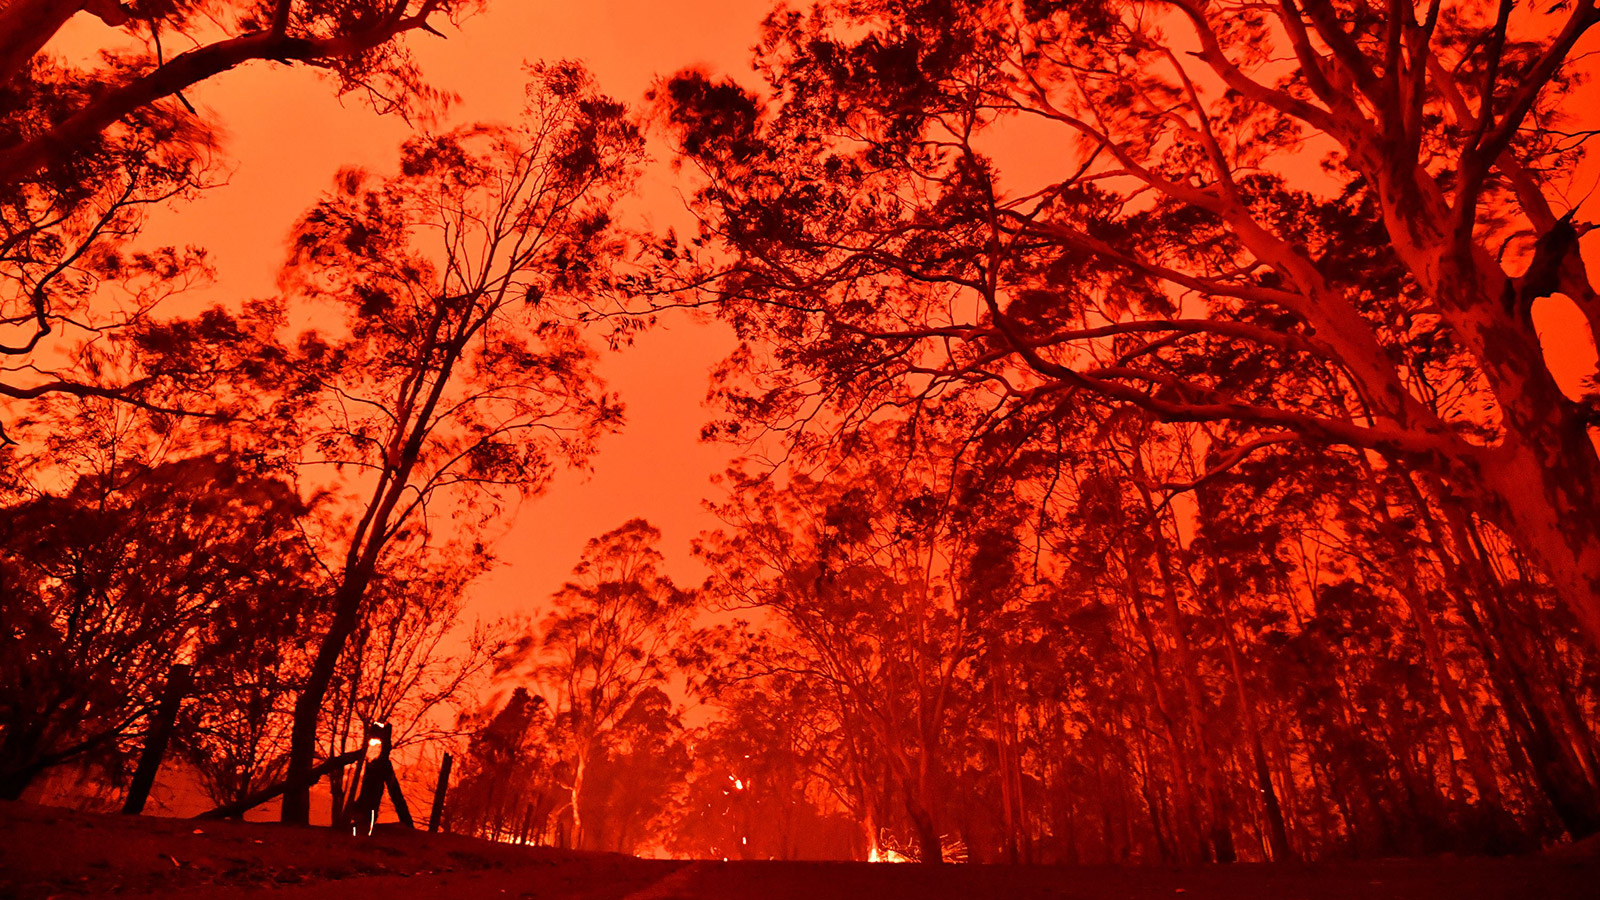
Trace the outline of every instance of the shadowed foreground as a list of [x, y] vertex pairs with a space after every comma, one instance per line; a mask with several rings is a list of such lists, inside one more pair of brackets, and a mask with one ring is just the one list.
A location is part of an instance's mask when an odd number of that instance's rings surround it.
[[94, 815], [14, 803], [0, 804], [0, 896], [22, 900], [72, 896], [240, 898], [267, 895], [301, 898], [547, 898], [685, 900], [736, 898], [879, 900], [987, 897], [1095, 900], [1099, 898], [1272, 898], [1285, 900], [1358, 897], [1385, 900], [1408, 898], [1589, 898], [1600, 881], [1600, 858], [1572, 853], [1510, 859], [1436, 859], [1312, 865], [1247, 865], [1185, 869], [886, 865], [810, 862], [692, 862], [645, 860], [617, 855], [503, 846], [460, 837], [393, 831], [363, 841], [322, 830], [251, 824]]

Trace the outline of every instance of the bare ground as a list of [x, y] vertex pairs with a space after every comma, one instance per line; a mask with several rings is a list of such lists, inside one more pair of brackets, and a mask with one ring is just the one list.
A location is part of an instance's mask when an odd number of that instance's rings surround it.
[[264, 895], [302, 900], [415, 900], [422, 898], [549, 900], [952, 900], [990, 897], [1023, 900], [1327, 900], [1344, 897], [1368, 900], [1563, 900], [1600, 900], [1600, 859], [1591, 851], [1506, 859], [1446, 858], [1309, 865], [1247, 865], [1199, 868], [932, 866], [805, 862], [679, 862], [492, 844], [463, 837], [390, 830], [365, 840], [317, 828], [88, 814], [16, 803], [0, 803], [0, 898], [23, 900], [86, 897], [242, 900]]

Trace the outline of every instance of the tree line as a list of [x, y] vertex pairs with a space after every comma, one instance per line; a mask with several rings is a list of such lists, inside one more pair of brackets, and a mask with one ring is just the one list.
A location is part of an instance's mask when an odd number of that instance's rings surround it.
[[[839, 856], [1068, 862], [1188, 862], [1517, 851], [1600, 832], [1600, 460], [1594, 439], [1600, 384], [1558, 385], [1532, 322], [1535, 303], [1568, 302], [1600, 333], [1573, 181], [1589, 133], [1576, 117], [1582, 40], [1600, 15], [1588, 0], [1559, 5], [1128, 2], [957, 3], [917, 0], [779, 8], [762, 25], [754, 87], [689, 69], [661, 81], [639, 114], [606, 97], [576, 65], [534, 66], [521, 122], [417, 135], [390, 176], [347, 170], [294, 228], [279, 297], [187, 318], [159, 319], [156, 304], [206, 272], [199, 250], [134, 248], [143, 209], [203, 191], [214, 150], [203, 122], [154, 97], [86, 131], [52, 132], [163, 72], [156, 14], [126, 26], [151, 38], [152, 55], [103, 88], [24, 47], [0, 160], [43, 158], [5, 168], [7, 396], [1, 565], [12, 691], [0, 710], [0, 783], [13, 795], [50, 767], [93, 758], [110, 773], [147, 716], [164, 663], [189, 652], [201, 677], [185, 739], [230, 762], [216, 783], [240, 792], [278, 770], [294, 784], [283, 817], [305, 821], [307, 772], [374, 715], [410, 703], [417, 723], [493, 678], [502, 699], [452, 720], [465, 758], [451, 826], [495, 839], [719, 857]], [[485, 627], [458, 662], [437, 662], [467, 587], [494, 555], [479, 537], [502, 509], [588, 457], [622, 411], [593, 373], [595, 355], [673, 307], [710, 308], [741, 342], [712, 376], [718, 416], [704, 434], [749, 448], [710, 502], [723, 525], [695, 543], [709, 579], [691, 592], [666, 578], [654, 528], [638, 520], [595, 539], [543, 620]], [[238, 15], [249, 39], [304, 27], [316, 42], [389, 32], [345, 56], [345, 89], [397, 77], [413, 103], [431, 98], [395, 43], [409, 6], [345, 18], [284, 2]], [[607, 214], [643, 164], [646, 123], [667, 135], [699, 226], [689, 235], [635, 231]], [[310, 309], [340, 316], [324, 334], [291, 330]]]

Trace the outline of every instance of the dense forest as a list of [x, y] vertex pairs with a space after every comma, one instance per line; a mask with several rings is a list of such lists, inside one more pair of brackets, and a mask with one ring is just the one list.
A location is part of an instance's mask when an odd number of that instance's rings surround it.
[[[1524, 2], [841, 0], [776, 8], [760, 27], [749, 78], [683, 68], [629, 106], [574, 61], [529, 64], [523, 115], [505, 123], [456, 123], [406, 43], [482, 11], [472, 0], [11, 0], [0, 14], [0, 795], [115, 806], [176, 670], [187, 679], [168, 762], [219, 807], [284, 783], [283, 822], [311, 821], [314, 791], [348, 811], [359, 770], [319, 770], [387, 721], [409, 777], [429, 787], [441, 752], [457, 756], [446, 827], [496, 840], [685, 857], [1154, 864], [1522, 852], [1600, 833], [1600, 380], [1558, 380], [1534, 320], [1557, 305], [1600, 337], [1600, 301], [1582, 251], [1594, 0]], [[591, 461], [626, 419], [598, 366], [662, 320], [700, 315], [727, 324], [739, 345], [707, 378], [712, 421], [684, 423], [740, 456], [705, 494], [719, 525], [693, 542], [703, 582], [675, 583], [659, 529], [638, 517], [590, 540], [565, 587], [504, 620], [476, 616], [471, 603], [506, 518]], [[264, 61], [303, 67], [414, 127], [384, 167], [343, 169], [285, 234], [276, 293], [202, 309], [185, 295], [211, 275], [204, 248], [155, 245], [143, 233], [152, 211], [192, 203], [226, 179], [222, 132], [182, 91]], [[647, 173], [669, 168], [693, 228], [654, 228], [613, 213]], [[95, 17], [127, 43], [84, 62], [51, 52], [70, 18]]]

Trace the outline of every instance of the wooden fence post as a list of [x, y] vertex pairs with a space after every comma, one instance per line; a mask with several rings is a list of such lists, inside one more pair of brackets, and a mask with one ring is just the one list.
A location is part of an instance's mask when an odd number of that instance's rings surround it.
[[[348, 823], [348, 805], [343, 777], [346, 766], [341, 764], [334, 766], [327, 771], [326, 778], [331, 796], [330, 815], [330, 825], [335, 828], [345, 827]], [[361, 770], [357, 769], [357, 778]]]
[[191, 686], [192, 672], [190, 664], [176, 663], [171, 667], [161, 700], [153, 716], [122, 812], [133, 815], [142, 813], [172, 733], [181, 701]]
[[433, 800], [428, 829], [430, 833], [436, 832], [441, 826], [453, 759], [450, 753], [444, 753], [442, 760]]
[[397, 776], [391, 767], [386, 780], [387, 792], [399, 820], [406, 828], [416, 828]]

